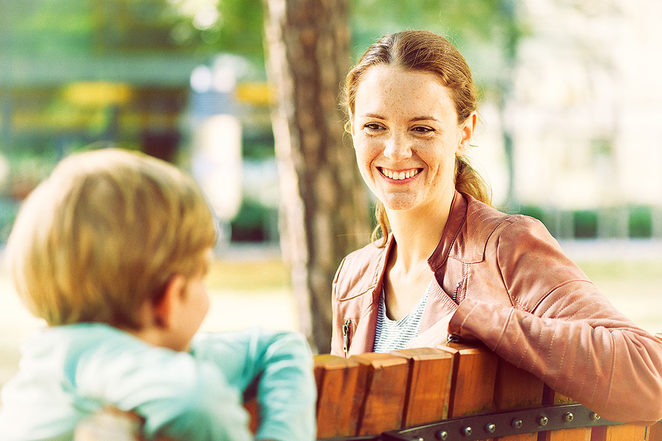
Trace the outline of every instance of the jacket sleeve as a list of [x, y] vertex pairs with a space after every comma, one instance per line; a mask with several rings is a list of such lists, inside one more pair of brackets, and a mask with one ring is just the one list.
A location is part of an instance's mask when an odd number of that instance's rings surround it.
[[461, 304], [450, 322], [449, 331], [458, 335], [476, 337], [509, 362], [534, 374], [555, 390], [580, 402], [606, 418], [618, 421], [654, 421], [662, 418], [662, 342], [635, 325], [614, 308], [577, 266], [570, 261], [541, 223], [529, 218], [521, 218], [504, 228], [496, 241], [496, 258], [503, 282], [510, 298], [511, 306], [467, 298]]
[[149, 439], [161, 437], [194, 441], [239, 440], [253, 440], [248, 425], [248, 416], [242, 405], [237, 389], [228, 384], [221, 371], [210, 363], [194, 359], [190, 354], [152, 347], [142, 344], [118, 344], [112, 342], [100, 344], [80, 357], [75, 367], [75, 386], [78, 394], [125, 411], [133, 411], [145, 418], [144, 432]]
[[314, 439], [316, 434], [315, 415], [316, 393], [311, 352], [304, 338], [300, 334], [289, 332], [269, 332], [258, 330], [245, 332], [216, 334], [202, 334], [196, 338], [193, 344], [193, 352], [197, 358], [209, 360], [221, 368], [230, 384], [244, 390], [250, 385], [257, 382], [257, 398], [259, 405], [260, 422], [256, 436], [257, 439], [269, 439], [287, 441], [309, 441]]

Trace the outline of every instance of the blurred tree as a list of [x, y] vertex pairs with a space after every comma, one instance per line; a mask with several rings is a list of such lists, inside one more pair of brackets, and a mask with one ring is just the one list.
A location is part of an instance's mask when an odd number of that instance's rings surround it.
[[339, 88], [349, 67], [348, 0], [320, 2], [316, 0], [265, 0], [265, 29], [268, 57], [268, 72], [276, 90], [276, 105], [272, 117], [281, 187], [281, 241], [283, 253], [291, 269], [293, 291], [299, 308], [298, 315], [302, 329], [316, 351], [329, 352], [331, 328], [330, 289], [333, 276], [342, 258], [349, 252], [365, 244], [369, 231], [369, 212], [365, 190], [354, 163], [352, 148], [347, 144], [343, 126], [343, 116], [338, 105]]

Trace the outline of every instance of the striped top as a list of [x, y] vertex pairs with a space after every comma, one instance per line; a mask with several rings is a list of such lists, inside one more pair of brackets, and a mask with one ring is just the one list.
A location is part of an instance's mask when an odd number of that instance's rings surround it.
[[405, 348], [409, 341], [417, 336], [422, 316], [426, 306], [431, 285], [430, 284], [416, 306], [410, 313], [398, 320], [392, 320], [387, 317], [386, 312], [384, 291], [382, 287], [379, 301], [376, 328], [375, 339], [373, 350], [375, 352], [390, 352], [396, 350]]

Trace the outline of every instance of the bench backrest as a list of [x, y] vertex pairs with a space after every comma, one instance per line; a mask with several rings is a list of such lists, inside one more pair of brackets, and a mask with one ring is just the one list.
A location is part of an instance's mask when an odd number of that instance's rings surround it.
[[[317, 417], [318, 438], [351, 437], [374, 435], [443, 420], [457, 420], [468, 415], [502, 413], [502, 421], [498, 423], [479, 423], [480, 427], [470, 427], [468, 422], [447, 430], [437, 430], [431, 439], [495, 439], [513, 441], [662, 441], [662, 428], [660, 424], [649, 426], [627, 424], [621, 425], [601, 426], [597, 416], [591, 412], [595, 427], [569, 428], [579, 423], [570, 412], [561, 413], [562, 423], [551, 421], [552, 417], [535, 416], [531, 413], [523, 418], [525, 427], [527, 418], [547, 418], [547, 421], [537, 421], [538, 430], [544, 430], [547, 423], [556, 430], [537, 433], [523, 433], [497, 438], [490, 431], [503, 424], [503, 416], [514, 422], [518, 418], [507, 414], [505, 410], [569, 404], [572, 400], [553, 391], [531, 374], [515, 367], [482, 346], [449, 343], [447, 347], [410, 349], [397, 351], [390, 354], [367, 353], [347, 358], [325, 355], [315, 355], [315, 377], [318, 389]], [[414, 438], [401, 435], [405, 439], [428, 440], [413, 430]], [[562, 430], [567, 421], [568, 429]]]

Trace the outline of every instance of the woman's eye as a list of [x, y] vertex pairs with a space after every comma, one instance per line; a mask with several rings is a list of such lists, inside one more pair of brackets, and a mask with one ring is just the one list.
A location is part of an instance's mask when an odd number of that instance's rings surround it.
[[379, 125], [381, 124], [373, 123], [368, 123], [364, 125], [364, 128], [368, 130], [369, 131], [378, 131], [383, 129], [383, 126]]
[[415, 132], [422, 134], [426, 134], [432, 132], [434, 132], [434, 129], [424, 126], [417, 126], [412, 129]]

